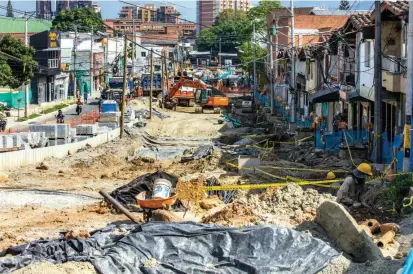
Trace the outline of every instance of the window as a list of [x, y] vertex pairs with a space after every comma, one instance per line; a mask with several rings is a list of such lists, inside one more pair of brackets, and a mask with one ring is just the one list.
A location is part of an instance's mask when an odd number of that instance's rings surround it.
[[141, 52], [141, 57], [146, 57], [146, 52]]
[[371, 45], [371, 41], [366, 41], [365, 44], [365, 67], [370, 67], [371, 52], [370, 51]]

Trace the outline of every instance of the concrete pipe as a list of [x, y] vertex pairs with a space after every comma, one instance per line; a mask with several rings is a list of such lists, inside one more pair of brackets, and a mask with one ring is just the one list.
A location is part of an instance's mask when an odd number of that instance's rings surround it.
[[380, 225], [380, 229], [381, 233], [385, 234], [386, 233], [389, 231], [395, 231], [393, 232], [398, 233], [400, 230], [400, 226], [398, 224], [394, 223], [388, 223]]
[[374, 234], [378, 232], [379, 232], [380, 228], [380, 223], [375, 219], [368, 219], [362, 223], [360, 224], [365, 225], [370, 228], [371, 233]]
[[395, 236], [395, 232], [391, 230], [386, 233], [378, 240], [377, 245], [378, 247], [382, 248], [384, 247], [389, 243], [393, 242], [393, 240]]

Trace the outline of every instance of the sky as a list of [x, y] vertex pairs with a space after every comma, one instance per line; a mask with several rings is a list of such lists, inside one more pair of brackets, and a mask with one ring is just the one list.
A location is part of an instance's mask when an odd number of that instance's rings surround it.
[[[177, 9], [182, 13], [181, 18], [196, 22], [196, 0], [180, 0], [176, 1], [172, 0], [166, 1], [147, 1], [141, 0], [137, 1], [129, 0], [125, 1], [128, 2], [139, 5], [147, 4], [166, 5], [175, 4]], [[102, 7], [102, 16], [104, 19], [113, 18], [117, 18], [121, 8], [125, 4], [118, 1], [95, 1]], [[323, 7], [329, 9], [336, 9], [338, 6], [340, 1], [311, 1], [294, 1], [294, 7], [303, 7], [314, 6]], [[28, 1], [12, 0], [13, 9], [27, 11], [35, 11], [36, 1]], [[353, 5], [353, 9], [364, 10], [369, 10], [373, 3], [373, 1], [355, 1], [350, 1], [350, 5]], [[280, 1], [283, 5], [288, 7], [290, 5], [290, 1]], [[258, 4], [259, 0], [252, 0], [251, 3], [254, 6]], [[0, 1], [1, 6], [7, 6], [7, 1]], [[0, 10], [0, 15], [6, 15], [6, 10]]]

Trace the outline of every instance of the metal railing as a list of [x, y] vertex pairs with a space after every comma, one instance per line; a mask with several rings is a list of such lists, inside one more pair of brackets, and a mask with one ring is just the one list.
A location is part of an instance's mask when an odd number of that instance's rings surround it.
[[407, 62], [406, 58], [399, 57], [390, 55], [383, 55], [382, 60], [382, 69], [391, 73], [405, 73], [407, 70]]
[[48, 59], [48, 68], [58, 68], [59, 63], [59, 59]]

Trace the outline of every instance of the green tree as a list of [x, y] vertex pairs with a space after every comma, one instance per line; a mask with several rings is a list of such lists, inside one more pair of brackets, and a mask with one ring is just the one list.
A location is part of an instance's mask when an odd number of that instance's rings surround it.
[[98, 31], [104, 31], [104, 25], [100, 13], [96, 13], [93, 9], [89, 8], [76, 8], [78, 9], [61, 11], [55, 18], [52, 23], [53, 27], [63, 32], [70, 31], [75, 31], [75, 25], [79, 26], [78, 27], [78, 32], [87, 32], [91, 31], [91, 28]]
[[6, 17], [14, 17], [13, 8], [10, 0], [9, 0], [7, 6], [7, 10]]
[[222, 11], [215, 20], [214, 26], [208, 29], [204, 29], [198, 36], [197, 43], [198, 50], [211, 50], [218, 51], [220, 42], [222, 52], [236, 52], [235, 47], [242, 45], [244, 42], [248, 42], [252, 40], [253, 24], [255, 24], [258, 35], [258, 37], [265, 37], [266, 29], [266, 18], [269, 11], [274, 8], [278, 8], [282, 7], [279, 1], [269, 0], [263, 0], [259, 2], [258, 6], [251, 9], [247, 12], [241, 11], [236, 11], [229, 9]]
[[342, 0], [340, 1], [339, 10], [349, 10], [350, 8], [350, 4], [348, 0]]
[[238, 47], [238, 51], [240, 55], [240, 60], [242, 64], [242, 68], [246, 71], [252, 74], [253, 72], [253, 61], [256, 60], [256, 67], [257, 71], [264, 71], [265, 69], [265, 62], [264, 57], [266, 57], [268, 52], [266, 48], [263, 48], [257, 45], [256, 48], [256, 54], [254, 57], [254, 44], [250, 42], [245, 42], [240, 46]]
[[267, 15], [272, 9], [277, 8], [282, 8], [282, 4], [278, 1], [270, 0], [261, 0], [257, 6], [250, 9], [247, 13], [248, 18], [251, 22], [251, 24], [254, 22], [256, 26], [256, 32], [263, 34], [266, 33], [266, 29]]
[[0, 39], [0, 86], [8, 86], [12, 88], [17, 88], [24, 84], [26, 84], [31, 77], [32, 77], [37, 63], [32, 59], [35, 53], [35, 49], [31, 47], [25, 47], [25, 45], [18, 40], [10, 36], [6, 36]]
[[204, 29], [200, 32], [196, 41], [196, 43], [198, 50], [203, 51], [207, 51], [212, 49], [210, 48], [215, 48], [216, 46], [217, 41], [217, 37], [216, 35], [211, 28], [206, 28], [208, 29]]

